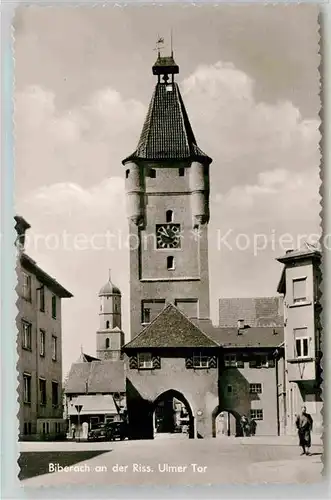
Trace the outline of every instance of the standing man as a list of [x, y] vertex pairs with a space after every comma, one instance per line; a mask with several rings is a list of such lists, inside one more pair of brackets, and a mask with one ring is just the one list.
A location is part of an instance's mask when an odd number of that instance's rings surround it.
[[299, 444], [303, 449], [302, 455], [310, 455], [309, 450], [311, 446], [311, 433], [313, 425], [313, 420], [310, 414], [307, 413], [305, 405], [302, 409], [301, 415], [297, 415], [296, 424], [298, 431], [299, 440]]

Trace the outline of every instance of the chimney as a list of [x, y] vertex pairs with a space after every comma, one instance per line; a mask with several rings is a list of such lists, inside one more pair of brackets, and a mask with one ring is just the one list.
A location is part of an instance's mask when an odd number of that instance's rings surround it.
[[240, 319], [237, 321], [238, 335], [242, 335], [244, 331], [245, 326], [244, 321], [244, 319]]
[[24, 251], [25, 247], [25, 236], [26, 230], [30, 228], [31, 227], [30, 225], [23, 217], [19, 216], [15, 216], [14, 218], [16, 223], [15, 228], [17, 235], [15, 242], [15, 246], [21, 251]]

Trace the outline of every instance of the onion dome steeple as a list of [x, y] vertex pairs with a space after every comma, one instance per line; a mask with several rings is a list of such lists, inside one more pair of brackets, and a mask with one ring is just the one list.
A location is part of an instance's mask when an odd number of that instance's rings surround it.
[[120, 295], [121, 297], [121, 292], [119, 288], [111, 282], [111, 272], [109, 269], [109, 278], [107, 282], [100, 290], [98, 295], [100, 296], [98, 297], [113, 295]]

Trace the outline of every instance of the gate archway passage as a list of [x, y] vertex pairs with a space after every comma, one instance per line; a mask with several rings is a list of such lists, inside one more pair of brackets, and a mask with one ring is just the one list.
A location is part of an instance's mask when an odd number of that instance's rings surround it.
[[239, 437], [242, 433], [240, 422], [240, 416], [237, 412], [230, 410], [220, 410], [218, 408], [213, 411], [212, 420], [213, 436], [218, 438], [223, 437]]
[[153, 403], [153, 421], [154, 437], [169, 434], [181, 436], [185, 435], [190, 438], [194, 438], [194, 418], [191, 406], [183, 394], [175, 390], [168, 390], [158, 396]]

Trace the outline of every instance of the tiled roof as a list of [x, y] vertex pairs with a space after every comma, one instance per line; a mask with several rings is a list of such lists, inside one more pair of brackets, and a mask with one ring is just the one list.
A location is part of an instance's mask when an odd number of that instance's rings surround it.
[[273, 297], [236, 298], [223, 298], [219, 300], [219, 327], [237, 327], [238, 320], [244, 320], [244, 324], [252, 327], [273, 326], [283, 326], [283, 299], [279, 296]]
[[137, 148], [134, 153], [124, 160], [123, 165], [128, 161], [137, 159], [150, 160], [172, 160], [185, 159], [201, 161], [208, 164], [212, 161], [197, 145], [181, 95], [177, 83], [172, 84], [158, 83], [153, 94]]
[[284, 341], [284, 327], [256, 327], [244, 329], [241, 334], [238, 334], [238, 328], [217, 327], [213, 326], [211, 320], [193, 320], [199, 327], [205, 333], [222, 347], [245, 347], [270, 348], [279, 346]]
[[91, 369], [88, 384], [88, 392], [125, 392], [124, 364], [124, 361], [105, 360], [100, 362], [95, 361], [91, 363]]
[[66, 393], [86, 393], [86, 383], [88, 379], [90, 371], [90, 363], [82, 362], [80, 363], [73, 363], [70, 370], [66, 383], [65, 390]]
[[104, 361], [93, 361], [90, 363], [85, 362], [81, 363], [74, 363], [71, 367], [66, 384], [65, 391], [67, 393], [72, 393], [76, 394], [116, 392], [125, 392], [124, 361]]
[[151, 323], [147, 326], [132, 340], [124, 346], [124, 349], [137, 348], [189, 347], [217, 347], [216, 343], [204, 333], [173, 304], [168, 304], [156, 317]]
[[277, 260], [282, 263], [288, 262], [288, 261], [306, 258], [310, 258], [308, 257], [320, 259], [321, 257], [321, 251], [316, 247], [312, 245], [310, 245], [306, 243], [305, 247], [295, 250], [288, 250], [285, 255], [276, 259]]

